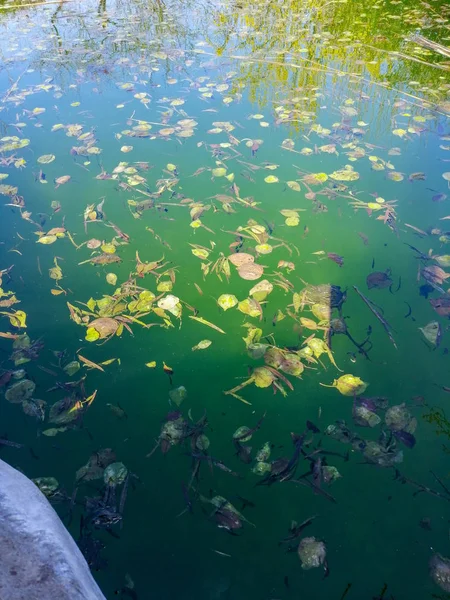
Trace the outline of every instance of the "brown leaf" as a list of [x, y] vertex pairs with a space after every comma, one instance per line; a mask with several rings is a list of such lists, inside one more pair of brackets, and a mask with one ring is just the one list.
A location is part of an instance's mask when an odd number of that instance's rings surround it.
[[244, 263], [239, 267], [238, 272], [239, 276], [246, 280], [255, 280], [260, 278], [263, 274], [264, 270], [262, 266], [258, 264], [254, 263]]
[[78, 359], [82, 362], [87, 366], [91, 368], [97, 369], [103, 372], [104, 372], [104, 370], [101, 366], [90, 360], [78, 354]]

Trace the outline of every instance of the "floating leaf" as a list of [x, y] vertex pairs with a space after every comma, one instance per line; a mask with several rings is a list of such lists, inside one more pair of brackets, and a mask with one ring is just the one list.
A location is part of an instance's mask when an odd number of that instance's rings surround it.
[[266, 299], [266, 298], [273, 290], [273, 284], [267, 280], [263, 280], [259, 282], [250, 290], [249, 295], [253, 297], [256, 301], [260, 302]]
[[168, 280], [166, 281], [161, 281], [157, 286], [157, 291], [160, 292], [169, 292], [173, 289], [173, 285], [172, 281]]
[[159, 299], [157, 304], [160, 309], [171, 311], [176, 307], [179, 302], [179, 298], [171, 294], [169, 294], [164, 297]]
[[223, 294], [218, 298], [217, 302], [220, 307], [225, 311], [237, 305], [238, 301], [236, 297], [234, 295], [230, 294]]
[[253, 372], [253, 376], [255, 385], [260, 388], [266, 388], [273, 384], [275, 377], [272, 372], [268, 369], [264, 367], [257, 367]]
[[290, 227], [298, 226], [300, 222], [300, 218], [297, 216], [292, 216], [287, 218], [286, 217], [285, 224]]
[[203, 248], [192, 248], [191, 252], [192, 252], [193, 255], [203, 260], [207, 259], [209, 255], [209, 251], [207, 249]]
[[272, 246], [266, 243], [264, 244], [258, 244], [255, 248], [256, 251], [260, 254], [268, 254], [272, 252], [273, 248]]
[[108, 317], [101, 317], [91, 322], [88, 330], [93, 329], [97, 331], [99, 335], [100, 339], [105, 339], [113, 335], [117, 332], [119, 326], [119, 322], [112, 318]]
[[327, 387], [336, 387], [341, 394], [345, 396], [357, 396], [363, 394], [369, 385], [363, 381], [358, 377], [354, 376], [350, 374], [345, 374], [340, 377], [334, 381], [332, 386], [324, 386]]
[[278, 177], [271, 175], [268, 176], [264, 178], [264, 180], [266, 183], [270, 184], [274, 183], [279, 182], [279, 181]]
[[117, 283], [117, 275], [113, 273], [108, 273], [106, 276], [106, 280], [110, 285], [115, 286]]
[[106, 254], [114, 254], [116, 251], [116, 247], [114, 244], [110, 243], [106, 243], [101, 245], [101, 250]]
[[228, 260], [234, 265], [238, 267], [239, 267], [245, 264], [252, 263], [254, 262], [254, 256], [247, 253], [238, 253], [228, 256]]
[[251, 317], [259, 317], [263, 314], [259, 302], [252, 298], [248, 298], [238, 303], [238, 310], [243, 313]]
[[55, 179], [56, 187], [58, 187], [68, 182], [71, 178], [70, 176], [66, 175], [62, 176], [61, 176]]
[[404, 179], [404, 175], [401, 173], [395, 171], [391, 171], [387, 173], [387, 178], [393, 181], [398, 182], [403, 181]]
[[2, 314], [9, 317], [10, 322], [13, 327], [20, 328], [26, 328], [26, 320], [27, 316], [25, 312], [20, 310], [12, 313], [4, 312], [0, 312], [0, 314]]
[[43, 155], [38, 158], [37, 161], [39, 163], [44, 164], [48, 164], [54, 161], [56, 157], [52, 154], [46, 154], [48, 155]]
[[41, 236], [36, 242], [44, 245], [48, 245], [52, 244], [58, 240], [56, 239], [58, 239], [56, 235], [43, 235], [45, 236]]
[[393, 134], [397, 136], [402, 138], [402, 137], [406, 136], [407, 132], [405, 129], [397, 128], [392, 131]]
[[359, 173], [353, 170], [353, 168], [349, 165], [347, 165], [346, 168], [336, 171], [330, 174], [331, 178], [337, 181], [355, 181], [359, 179]]
[[215, 177], [222, 177], [226, 175], [226, 169], [222, 167], [219, 167], [212, 170], [212, 175]]
[[90, 342], [94, 342], [100, 338], [100, 334], [99, 333], [95, 328], [91, 327], [89, 327], [86, 332], [86, 336], [85, 337], [86, 341]]
[[145, 365], [146, 367], [151, 368], [155, 368], [157, 365], [156, 361], [151, 361], [147, 363], [145, 363]]
[[0, 184], [0, 194], [3, 195], [10, 196], [14, 196], [18, 193], [18, 188], [13, 186], [4, 184]]
[[313, 173], [306, 175], [304, 178], [305, 182], [309, 184], [318, 184], [326, 182], [328, 179], [328, 175], [325, 173]]
[[101, 241], [96, 239], [92, 239], [88, 241], [86, 245], [88, 249], [96, 249], [100, 247], [101, 245]]
[[238, 272], [239, 276], [243, 279], [248, 280], [255, 280], [260, 278], [263, 274], [264, 270], [262, 266], [258, 264], [250, 262], [246, 262], [239, 267]]

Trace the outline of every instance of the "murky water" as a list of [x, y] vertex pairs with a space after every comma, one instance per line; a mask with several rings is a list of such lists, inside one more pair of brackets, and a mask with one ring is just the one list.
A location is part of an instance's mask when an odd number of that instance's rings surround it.
[[[450, 157], [449, 10], [446, 2], [167, 2], [89, 1], [48, 3], [4, 2], [0, 5], [1, 232], [0, 269], [13, 268], [2, 276], [2, 368], [1, 437], [24, 445], [23, 449], [2, 446], [1, 457], [31, 477], [56, 477], [60, 489], [50, 499], [76, 539], [90, 537], [105, 545], [93, 567], [106, 597], [150, 599], [395, 598], [447, 597], [429, 575], [428, 563], [434, 552], [449, 556], [447, 422], [445, 418], [448, 376], [447, 288]], [[122, 513], [123, 522], [98, 528], [85, 499], [105, 496], [102, 465], [96, 463], [98, 480], [76, 474], [93, 454], [109, 447], [130, 473], [107, 500], [111, 513]], [[303, 569], [296, 550], [300, 539], [313, 536], [326, 544], [328, 569]], [[336, 309], [322, 296], [320, 314], [304, 294], [305, 286], [336, 285], [346, 294]], [[269, 481], [254, 473], [256, 453], [268, 441], [272, 447], [269, 462], [287, 459]], [[239, 446], [252, 447], [251, 462], [238, 460], [232, 434], [241, 426], [254, 427], [265, 413], [260, 429]], [[43, 406], [17, 395], [16, 370], [36, 385], [31, 398], [45, 401], [45, 419], [29, 415]], [[214, 495], [225, 497], [248, 519], [230, 532], [225, 503], [211, 504]], [[369, 384], [365, 392], [352, 380], [348, 396], [328, 387], [345, 374]], [[318, 515], [290, 544], [279, 545], [292, 525]], [[169, 412], [183, 439], [159, 437]], [[362, 427], [360, 395], [368, 398], [372, 427]], [[405, 403], [408, 413], [402, 423], [392, 423], [390, 407]], [[328, 426], [336, 424], [343, 439], [343, 420], [350, 431], [343, 442], [334, 439]], [[342, 477], [327, 486], [325, 465], [336, 467]], [[182, 385], [188, 394], [177, 408], [174, 391]], [[70, 376], [64, 368], [75, 360], [80, 368]], [[185, 511], [187, 495], [193, 512]]]

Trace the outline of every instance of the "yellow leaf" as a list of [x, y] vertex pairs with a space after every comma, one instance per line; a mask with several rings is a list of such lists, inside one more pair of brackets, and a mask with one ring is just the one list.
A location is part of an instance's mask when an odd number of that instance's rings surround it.
[[87, 330], [86, 335], [85, 337], [86, 341], [93, 342], [99, 339], [100, 335], [98, 331], [94, 328], [90, 326]]
[[238, 302], [237, 297], [231, 294], [223, 294], [218, 298], [217, 302], [220, 307], [225, 311], [237, 305]]
[[272, 384], [274, 380], [274, 376], [271, 371], [264, 367], [259, 367], [254, 370], [253, 374], [255, 385], [260, 388], [264, 388], [268, 387]]
[[48, 235], [46, 236], [44, 235], [37, 240], [37, 243], [48, 245], [52, 244], [57, 241], [57, 239], [56, 235]]
[[193, 255], [199, 258], [203, 259], [207, 259], [209, 255], [209, 253], [206, 249], [200, 248], [193, 248], [191, 251]]
[[223, 334], [225, 334], [225, 331], [224, 331], [220, 328], [214, 324], [201, 317], [191, 316], [189, 316], [189, 318], [205, 325], [210, 327]]
[[113, 273], [109, 273], [106, 275], [106, 279], [107, 283], [111, 284], [111, 285], [115, 286], [117, 282], [117, 275]]
[[273, 175], [268, 175], [270, 176], [265, 177], [264, 181], [269, 184], [278, 182], [279, 181], [278, 177], [277, 177]]
[[114, 244], [110, 243], [104, 243], [106, 244], [102, 244], [101, 248], [102, 252], [106, 253], [107, 254], [114, 254], [116, 251], [116, 247]]
[[270, 244], [264, 243], [266, 244], [260, 244], [256, 245], [255, 250], [260, 254], [268, 254], [272, 252], [273, 248]]
[[343, 169], [334, 172], [329, 176], [333, 179], [337, 181], [355, 181], [359, 179], [359, 173], [353, 170], [349, 164], [347, 167]]
[[9, 316], [10, 320], [12, 326], [19, 328], [26, 328], [26, 320], [27, 316], [25, 312], [20, 310]]
[[149, 368], [155, 368], [157, 365], [156, 361], [152, 361], [145, 364], [145, 366]]
[[300, 192], [301, 188], [299, 183], [295, 181], [287, 181], [287, 186], [291, 189], [295, 191]]
[[52, 289], [50, 290], [52, 295], [57, 296], [63, 293], [64, 293], [64, 291], [60, 289]]

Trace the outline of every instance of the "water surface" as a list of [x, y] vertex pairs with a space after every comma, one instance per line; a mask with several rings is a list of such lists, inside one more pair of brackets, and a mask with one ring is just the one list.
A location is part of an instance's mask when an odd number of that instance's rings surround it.
[[[1, 174], [5, 174], [1, 214], [0, 269], [15, 266], [3, 279], [4, 292], [14, 291], [20, 303], [1, 309], [14, 318], [15, 309], [27, 313], [26, 330], [15, 328], [3, 314], [1, 331], [44, 342], [36, 360], [19, 365], [36, 384], [35, 397], [48, 403], [43, 423], [23, 413], [20, 405], [1, 400], [2, 435], [34, 449], [2, 448], [1, 457], [33, 478], [53, 476], [70, 497], [75, 487], [75, 473], [98, 449], [111, 448], [134, 476], [131, 480], [122, 527], [93, 533], [105, 546], [101, 556], [109, 563], [94, 574], [107, 598], [116, 597], [130, 575], [139, 599], [340, 598], [349, 582], [348, 599], [372, 598], [384, 592], [383, 598], [430, 598], [442, 592], [427, 574], [432, 551], [449, 555], [448, 496], [429, 470], [448, 483], [447, 437], [437, 434], [445, 425], [448, 378], [447, 322], [428, 301], [446, 295], [446, 281], [424, 296], [423, 269], [449, 253], [447, 228], [450, 133], [449, 58], [411, 40], [418, 33], [433, 43], [449, 45], [449, 9], [445, 2], [206, 2], [88, 1], [41, 4], [4, 2], [0, 5]], [[332, 335], [331, 347], [339, 372], [325, 353], [298, 378], [280, 371], [276, 381], [283, 388], [248, 385], [235, 396], [223, 394], [249, 378], [265, 361], [250, 358], [244, 341], [250, 324], [262, 330], [261, 342], [297, 352], [312, 333], [323, 340], [326, 330], [310, 331], [299, 318], [315, 318], [307, 307], [293, 306], [306, 284], [334, 284], [348, 293], [341, 312], [354, 339], [367, 350], [367, 357], [344, 335]], [[414, 449], [395, 442], [404, 459], [388, 469], [367, 463], [361, 452], [322, 433], [339, 419], [366, 442], [390, 434], [383, 421], [373, 429], [359, 427], [352, 419], [353, 400], [326, 386], [343, 374], [351, 374], [369, 384], [364, 396], [388, 398], [390, 407], [405, 403], [417, 422]], [[326, 489], [336, 502], [290, 481], [254, 487], [261, 479], [236, 457], [231, 435], [241, 425], [252, 427], [265, 412], [265, 421], [250, 443], [254, 454], [267, 440], [273, 445], [271, 460], [294, 453], [290, 432], [301, 434], [310, 419], [322, 432], [308, 435], [305, 454], [318, 447], [350, 457], [326, 456], [343, 477]], [[182, 488], [191, 478], [190, 441], [148, 458], [168, 412], [176, 410], [168, 394], [180, 385], [189, 393], [180, 408], [189, 423], [208, 416], [209, 454], [241, 475], [240, 479], [203, 463], [198, 481], [190, 491], [194, 514], [185, 514]], [[128, 279], [157, 296], [147, 311], [121, 310], [128, 328], [104, 342], [88, 326], [100, 309], [88, 300], [122, 293]], [[324, 579], [324, 569], [302, 570], [297, 553], [278, 546], [293, 521], [301, 522], [313, 515], [319, 515], [303, 534], [325, 541], [330, 575]], [[85, 375], [84, 388], [74, 391], [81, 402], [98, 390], [93, 404], [75, 408], [69, 429], [50, 438], [49, 408], [73, 390], [46, 391], [58, 382], [76, 381]], [[236, 537], [215, 526], [213, 506], [199, 497], [224, 496], [241, 510], [240, 495], [256, 505], [242, 510], [248, 520]], [[225, 312], [216, 302], [222, 294], [233, 294], [241, 302], [263, 278], [275, 286], [253, 318], [233, 307]], [[86, 499], [103, 493], [103, 480], [80, 483], [71, 521], [66, 501], [54, 505], [76, 539]], [[238, 251], [252, 254], [265, 271], [258, 281], [241, 279], [235, 266], [222, 260]], [[79, 264], [100, 254], [85, 245], [92, 238], [111, 245], [122, 262], [103, 266]], [[79, 355], [101, 365], [103, 370], [84, 366], [70, 378], [61, 368]], [[393, 285], [369, 290], [365, 279], [371, 272], [389, 272]], [[437, 320], [443, 333], [437, 349], [418, 330]], [[359, 288], [389, 325], [397, 347], [353, 287]], [[169, 292], [181, 301], [174, 314], [153, 309]], [[3, 371], [11, 370], [12, 340], [1, 339]], [[136, 277], [136, 251], [143, 262], [160, 261], [144, 278]], [[400, 481], [398, 473], [444, 494], [439, 498]], [[84, 324], [71, 321], [68, 304], [86, 312]], [[65, 229], [47, 244], [36, 243], [54, 227]], [[57, 282], [48, 275], [56, 261], [64, 276]], [[310, 461], [301, 457], [296, 476], [309, 471]], [[120, 405], [127, 417], [120, 420], [106, 404]], [[224, 334], [191, 318], [201, 317], [223, 330]], [[192, 350], [202, 339], [213, 342], [204, 350]], [[118, 276], [115, 286], [105, 280], [108, 272]], [[156, 287], [174, 279], [172, 291]], [[342, 267], [327, 254], [343, 257]], [[111, 222], [127, 235], [118, 237]], [[428, 517], [432, 529], [419, 526]]]

